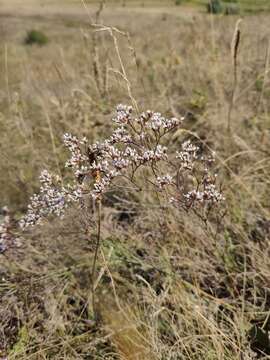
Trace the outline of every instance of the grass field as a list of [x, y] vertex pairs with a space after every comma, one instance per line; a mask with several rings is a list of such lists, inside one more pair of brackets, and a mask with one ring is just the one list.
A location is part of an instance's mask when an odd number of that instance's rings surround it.
[[[101, 245], [97, 263], [95, 291], [98, 322], [94, 318], [91, 300], [93, 284], [91, 276], [97, 230], [90, 231], [85, 224], [95, 222], [95, 207], [82, 216], [75, 206], [70, 208], [63, 219], [51, 217], [42, 225], [19, 234], [21, 246], [9, 249], [0, 256], [0, 358], [11, 360], [67, 359], [176, 360], [245, 360], [270, 358], [269, 330], [270, 278], [269, 246], [270, 242], [270, 101], [269, 61], [270, 51], [270, 2], [265, 0], [239, 0], [241, 11], [239, 15], [211, 15], [206, 13], [205, 0], [192, 0], [176, 6], [174, 1], [109, 1], [100, 12], [98, 2], [19, 0], [0, 0], [0, 207], [8, 206], [15, 222], [26, 212], [29, 199], [39, 188], [38, 176], [44, 168], [63, 177], [68, 154], [63, 145], [62, 135], [68, 132], [80, 137], [86, 136], [90, 142], [100, 141], [109, 135], [113, 128], [111, 120], [116, 104], [137, 104], [139, 111], [152, 109], [166, 115], [185, 118], [182, 130], [176, 131], [166, 144], [177, 151], [184, 141], [190, 139], [204, 149], [209, 148], [216, 152], [215, 169], [226, 199], [218, 212], [210, 215], [206, 224], [192, 212], [179, 211], [161, 204], [156, 192], [132, 193], [121, 189], [107, 195], [103, 203], [101, 218]], [[231, 50], [236, 22], [241, 17], [236, 79]], [[47, 38], [42, 45], [27, 45], [25, 39], [30, 30], [41, 31]], [[231, 132], [227, 126], [231, 109]]]

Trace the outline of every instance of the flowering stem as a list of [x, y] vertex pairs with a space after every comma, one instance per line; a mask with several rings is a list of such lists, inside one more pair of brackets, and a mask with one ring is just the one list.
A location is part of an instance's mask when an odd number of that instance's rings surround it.
[[101, 199], [98, 199], [97, 202], [98, 203], [97, 212], [98, 219], [97, 220], [97, 239], [93, 262], [91, 275], [92, 279], [92, 307], [95, 321], [98, 321], [98, 316], [97, 311], [95, 305], [95, 278], [96, 266], [98, 255], [99, 250], [101, 241]]

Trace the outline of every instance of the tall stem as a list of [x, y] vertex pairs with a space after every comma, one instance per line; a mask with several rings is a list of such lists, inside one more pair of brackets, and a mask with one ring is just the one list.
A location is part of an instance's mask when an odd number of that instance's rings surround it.
[[232, 58], [233, 62], [233, 69], [234, 75], [233, 86], [229, 107], [228, 118], [227, 129], [229, 134], [231, 134], [231, 117], [235, 101], [235, 96], [237, 85], [238, 66], [237, 61], [238, 54], [240, 41], [241, 32], [240, 31], [240, 27], [239, 27], [242, 20], [243, 19], [239, 19], [236, 24], [234, 34], [231, 45]]
[[98, 217], [97, 222], [97, 239], [92, 269], [92, 307], [95, 321], [98, 321], [98, 317], [97, 310], [95, 306], [95, 279], [96, 267], [101, 240], [101, 199], [98, 199], [98, 203], [97, 214]]

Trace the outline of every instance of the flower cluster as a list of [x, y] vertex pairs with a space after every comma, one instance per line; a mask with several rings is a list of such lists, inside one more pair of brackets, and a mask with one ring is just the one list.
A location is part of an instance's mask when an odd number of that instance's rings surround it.
[[202, 202], [209, 201], [207, 202], [217, 203], [221, 201], [225, 200], [224, 196], [218, 191], [215, 185], [216, 184], [210, 184], [202, 191], [196, 190], [192, 190], [183, 196], [190, 202], [190, 205], [194, 203], [195, 202]]
[[[118, 126], [111, 136], [103, 141], [88, 145], [87, 139], [80, 140], [75, 136], [68, 134], [64, 134], [64, 143], [70, 152], [70, 157], [65, 166], [71, 169], [73, 176], [72, 182], [64, 185], [62, 180], [43, 171], [40, 178], [41, 186], [39, 193], [32, 197], [26, 216], [20, 221], [23, 228], [40, 222], [45, 217], [52, 214], [62, 217], [69, 203], [80, 200], [82, 201], [87, 197], [91, 196], [95, 201], [101, 201], [102, 197], [111, 187], [117, 178], [122, 177], [134, 184], [134, 178], [139, 176], [139, 169], [148, 168], [148, 177], [146, 181], [155, 186], [157, 191], [169, 191], [173, 205], [188, 209], [197, 204], [216, 204], [224, 199], [222, 195], [217, 189], [215, 184], [216, 178], [211, 176], [206, 160], [198, 155], [199, 148], [189, 140], [183, 143], [180, 151], [176, 152], [172, 151], [165, 146], [165, 136], [182, 125], [183, 119], [179, 120], [175, 118], [168, 119], [160, 114], [149, 110], [137, 117], [133, 115], [133, 110], [131, 106], [119, 105], [116, 110], [116, 114], [112, 119]], [[179, 186], [177, 179], [181, 172], [183, 181], [189, 186]], [[184, 193], [184, 188], [190, 189]], [[193, 188], [195, 181], [198, 185]]]
[[173, 179], [171, 175], [167, 174], [163, 176], [158, 176], [157, 179], [157, 185], [159, 189], [159, 190], [163, 190], [165, 186], [170, 185], [174, 184], [173, 183]]
[[[225, 198], [220, 190], [217, 188], [216, 183], [217, 174], [211, 177], [210, 170], [206, 165], [209, 161], [213, 161], [213, 158], [211, 156], [210, 160], [207, 158], [203, 158], [199, 159], [204, 163], [204, 168], [203, 173], [199, 182], [196, 177], [197, 184], [196, 188], [184, 193], [182, 198], [178, 198], [172, 197], [170, 201], [172, 204], [177, 205], [181, 204], [185, 209], [189, 209], [195, 207], [199, 205], [208, 205], [209, 209], [213, 206], [225, 200]], [[193, 164], [192, 170], [194, 166]]]
[[118, 124], [128, 124], [131, 119], [131, 115], [133, 111], [132, 107], [127, 105], [119, 104], [116, 109], [116, 115], [113, 119], [114, 122]]
[[20, 220], [20, 227], [23, 229], [28, 226], [32, 226], [41, 222], [43, 218], [47, 217], [49, 215], [54, 214], [57, 216], [62, 217], [69, 202], [74, 201], [78, 201], [82, 196], [82, 192], [80, 186], [74, 188], [68, 185], [67, 188], [59, 185], [61, 182], [60, 177], [51, 175], [47, 170], [43, 170], [40, 176], [41, 187], [38, 194], [34, 194], [31, 198], [26, 215]]
[[[173, 129], [179, 125], [179, 120], [176, 118], [166, 119], [168, 118], [163, 117], [160, 113], [156, 113], [148, 111], [147, 113], [149, 118], [149, 120], [147, 123], [147, 127], [153, 129], [151, 130], [157, 131], [161, 130], [168, 131]], [[145, 114], [144, 117], [145, 119]]]
[[81, 149], [81, 145], [85, 144], [86, 143], [86, 139], [85, 138], [80, 141], [74, 136], [70, 134], [66, 133], [65, 135], [64, 133], [63, 139], [65, 146], [70, 150], [71, 154], [71, 158], [66, 162], [65, 166], [73, 169], [76, 177], [78, 178], [84, 174], [87, 170], [82, 164], [86, 162], [87, 158], [85, 154], [84, 155]]
[[176, 158], [181, 160], [181, 167], [184, 169], [191, 170], [193, 169], [195, 160], [198, 158], [197, 154], [199, 149], [198, 147], [193, 144], [192, 144], [190, 140], [186, 141], [182, 144], [182, 150], [177, 152], [176, 157]]

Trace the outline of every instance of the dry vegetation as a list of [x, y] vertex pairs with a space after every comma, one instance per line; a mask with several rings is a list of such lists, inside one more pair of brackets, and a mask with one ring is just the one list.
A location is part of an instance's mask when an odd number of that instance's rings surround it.
[[[21, 248], [0, 255], [0, 356], [9, 360], [70, 359], [176, 360], [187, 359], [269, 359], [270, 262], [269, 258], [270, 224], [269, 212], [270, 180], [270, 102], [269, 61], [270, 15], [265, 13], [243, 16], [238, 61], [238, 78], [235, 85], [230, 48], [237, 16], [208, 16], [202, 8], [194, 8], [189, 5], [174, 6], [172, 1], [168, 6], [135, 4], [123, 6], [110, 4], [100, 14], [99, 23], [119, 29], [108, 28], [94, 33], [95, 28], [89, 26], [90, 16], [95, 17], [97, 6], [87, 4], [88, 13], [83, 6], [75, 2], [1, 1], [0, 94], [0, 206], [8, 205], [16, 219], [25, 211], [30, 196], [38, 188], [37, 177], [43, 168], [62, 173], [67, 154], [62, 145], [62, 134], [68, 132], [97, 141], [111, 130], [110, 118], [116, 103], [131, 103], [128, 88], [142, 111], [149, 108], [170, 115], [186, 117], [185, 130], [176, 133], [171, 141], [176, 149], [184, 139], [193, 138], [216, 151], [216, 165], [226, 198], [226, 215], [219, 223], [212, 217], [207, 226], [192, 215], [168, 210], [159, 206], [154, 194], [145, 194], [118, 204], [121, 193], [108, 195], [102, 218], [102, 245], [98, 263], [98, 282], [97, 289], [99, 324], [94, 323], [90, 304], [91, 274], [94, 240], [84, 231], [81, 218], [72, 210], [63, 220], [52, 219], [43, 226], [25, 233]], [[42, 30], [50, 41], [44, 46], [25, 46], [24, 41], [27, 31], [33, 29]], [[233, 90], [234, 103], [231, 115], [231, 133], [227, 131], [228, 114]], [[117, 52], [118, 48], [126, 74], [125, 80]]]

